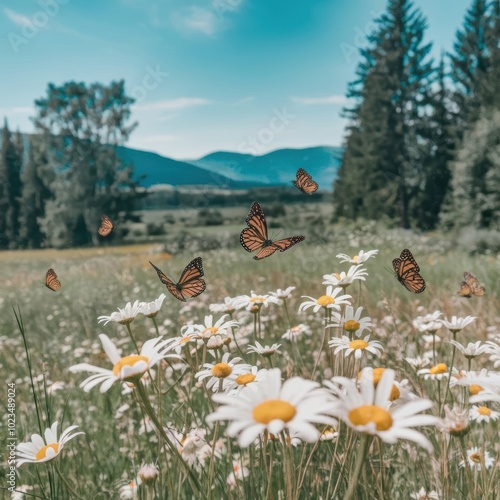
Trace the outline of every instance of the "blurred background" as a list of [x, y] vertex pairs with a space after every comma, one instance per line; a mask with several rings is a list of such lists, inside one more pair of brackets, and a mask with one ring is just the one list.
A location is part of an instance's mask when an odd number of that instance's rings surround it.
[[[274, 235], [308, 227], [308, 243], [328, 243], [338, 227], [369, 227], [372, 232], [401, 229], [442, 235], [450, 248], [458, 244], [470, 252], [497, 252], [500, 248], [500, 46], [500, 0], [355, 0], [351, 2], [309, 0], [260, 2], [247, 0], [124, 0], [77, 2], [66, 0], [5, 0], [0, 8], [1, 46], [4, 79], [0, 83], [0, 116], [4, 115], [0, 161], [0, 249], [65, 248], [159, 242], [165, 252], [239, 246], [238, 236], [252, 201], [261, 202]], [[307, 197], [291, 184], [298, 168], [304, 168], [320, 186], [318, 193]], [[115, 222], [115, 230], [106, 240], [96, 235], [102, 213]]]

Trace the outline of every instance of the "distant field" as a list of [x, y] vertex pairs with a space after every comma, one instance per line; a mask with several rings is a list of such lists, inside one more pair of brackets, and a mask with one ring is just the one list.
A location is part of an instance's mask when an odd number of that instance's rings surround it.
[[[148, 244], [58, 251], [54, 250], [1, 252], [2, 284], [0, 295], [0, 365], [7, 378], [17, 383], [17, 430], [20, 440], [36, 429], [25, 354], [12, 309], [20, 310], [30, 345], [34, 376], [38, 378], [39, 396], [43, 399], [41, 375], [45, 374], [49, 384], [62, 381], [64, 387], [50, 395], [48, 404], [53, 418], [64, 419], [65, 425], [78, 424], [86, 433], [77, 446], [71, 441], [67, 450], [78, 448], [78, 453], [69, 453], [60, 466], [83, 498], [114, 498], [120, 482], [133, 478], [133, 464], [158, 458], [153, 434], [141, 432], [141, 415], [130, 396], [122, 396], [116, 386], [103, 395], [96, 388], [87, 394], [77, 387], [86, 376], [67, 372], [70, 366], [83, 361], [107, 368], [111, 367], [103, 352], [97, 335], [103, 332], [120, 344], [126, 353], [131, 350], [125, 327], [114, 323], [98, 325], [97, 316], [110, 314], [130, 300], [151, 301], [165, 291], [167, 298], [158, 317], [160, 333], [168, 337], [180, 336], [181, 327], [189, 322], [202, 323], [209, 312], [209, 304], [222, 302], [226, 296], [266, 292], [289, 286], [297, 287], [289, 303], [290, 323], [282, 307], [272, 305], [263, 311], [263, 343], [280, 343], [284, 353], [274, 361], [286, 374], [309, 377], [322, 337], [322, 313], [297, 313], [302, 295], [317, 297], [325, 293], [322, 275], [350, 268], [348, 264], [339, 264], [335, 255], [379, 248], [380, 254], [364, 263], [370, 275], [365, 283], [355, 282], [346, 292], [352, 294], [354, 307], [363, 306], [375, 325], [372, 336], [384, 344], [385, 350], [380, 360], [368, 357], [363, 363], [369, 366], [390, 366], [395, 368], [422, 392], [422, 384], [401, 359], [423, 352], [420, 337], [411, 324], [413, 317], [438, 309], [446, 316], [478, 316], [477, 322], [460, 336], [460, 342], [485, 340], [487, 333], [500, 328], [500, 259], [495, 256], [474, 256], [452, 249], [449, 241], [437, 235], [417, 236], [396, 230], [375, 234], [372, 226], [352, 229], [327, 225], [323, 231], [324, 242], [311, 244], [302, 243], [285, 253], [257, 262], [235, 242], [232, 248], [184, 252], [171, 256], [160, 236]], [[194, 372], [189, 370], [183, 379], [194, 399], [189, 405], [169, 374], [166, 381], [175, 388], [163, 401], [166, 421], [181, 432], [185, 421], [205, 430], [204, 418], [208, 412], [205, 395], [193, 378]], [[197, 298], [184, 304], [170, 296], [149, 264], [149, 259], [176, 281], [187, 262], [199, 255], [203, 258], [207, 290]], [[394, 278], [391, 262], [405, 246], [412, 249], [428, 285], [427, 290], [419, 296], [408, 293]], [[404, 477], [404, 466], [395, 470], [393, 480], [407, 496], [421, 484], [433, 484], [432, 472], [425, 454], [418, 454], [419, 477]], [[487, 288], [487, 296], [469, 300], [458, 297], [457, 291], [465, 269], [474, 272]], [[312, 215], [328, 217], [326, 206], [317, 206], [310, 214], [295, 207], [289, 211], [281, 235], [297, 234], [308, 228], [298, 221]], [[300, 339], [295, 348], [300, 352], [300, 363], [292, 355], [292, 345], [280, 337], [291, 325], [308, 324], [312, 329], [312, 336]], [[216, 461], [215, 472], [220, 479], [214, 487], [214, 498], [222, 498], [226, 493], [225, 480], [232, 467], [231, 459]], [[227, 229], [236, 238], [243, 225], [232, 222], [226, 226], [194, 227], [188, 229], [202, 238]], [[140, 343], [156, 335], [154, 326], [142, 316], [132, 323], [133, 332]], [[241, 345], [252, 343], [252, 317], [243, 310], [235, 314], [241, 325], [239, 339]], [[63, 285], [61, 291], [54, 293], [42, 285], [47, 267], [55, 268]], [[308, 491], [317, 498], [326, 492], [312, 470], [305, 477]], [[246, 210], [227, 209], [223, 216], [229, 220], [245, 217]], [[256, 485], [244, 487], [238, 494], [262, 498], [255, 490], [262, 481], [256, 481]], [[333, 460], [330, 452], [322, 448], [316, 458], [318, 466]], [[20, 484], [36, 484], [25, 472], [23, 466]], [[393, 447], [389, 453], [393, 460], [401, 460], [402, 454]], [[125, 402], [133, 407], [120, 416], [117, 411]], [[321, 381], [326, 365], [324, 359], [315, 378]], [[444, 355], [450, 349], [444, 341], [438, 348]], [[166, 215], [149, 213], [145, 222]], [[247, 361], [256, 363], [257, 358], [250, 356]], [[232, 441], [233, 455], [239, 454]], [[223, 425], [219, 437], [225, 437]]]

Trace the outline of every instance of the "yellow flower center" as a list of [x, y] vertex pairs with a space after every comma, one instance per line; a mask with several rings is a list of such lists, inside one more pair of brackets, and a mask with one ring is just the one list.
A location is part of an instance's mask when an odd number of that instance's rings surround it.
[[470, 384], [469, 390], [471, 395], [476, 395], [485, 389], [479, 385], [473, 384], [471, 386]]
[[366, 341], [359, 339], [357, 339], [350, 342], [349, 347], [352, 349], [359, 349], [364, 350], [369, 345]]
[[204, 335], [208, 332], [210, 332], [210, 336], [211, 336], [215, 335], [218, 331], [219, 330], [218, 327], [208, 327], [210, 328], [205, 328], [202, 333], [202, 335]]
[[335, 303], [335, 302], [334, 298], [330, 296], [324, 295], [317, 299], [317, 304], [323, 307], [327, 307], [327, 306]]
[[480, 454], [476, 452], [477, 453], [471, 453], [473, 454], [469, 455], [469, 459], [474, 462], [479, 464], [480, 462], [481, 464], [481, 456]]
[[254, 381], [256, 377], [254, 374], [250, 373], [246, 373], [246, 374], [239, 375], [236, 379], [236, 383], [239, 385], [246, 385]]
[[48, 449], [52, 449], [55, 452], [56, 456], [59, 450], [59, 445], [58, 443], [54, 443], [45, 446], [38, 451], [35, 456], [36, 461], [42, 460], [46, 458], [47, 452]]
[[182, 344], [184, 344], [189, 342], [193, 339], [189, 336], [186, 336], [182, 338], [179, 343]]
[[288, 422], [293, 419], [297, 412], [296, 408], [289, 402], [281, 400], [267, 400], [254, 407], [253, 412], [253, 419], [260, 423], [267, 424], [276, 419], [281, 420], [284, 422]]
[[225, 378], [231, 374], [232, 373], [232, 369], [230, 365], [226, 363], [218, 363], [212, 368], [211, 372], [214, 377], [221, 378]]
[[291, 328], [291, 332], [296, 333], [300, 333], [301, 329], [301, 327], [299, 326], [295, 326]]
[[254, 296], [256, 297], [252, 297], [249, 301], [251, 303], [264, 303], [266, 299], [264, 297], [258, 296]]
[[[129, 355], [131, 356], [126, 356], [122, 358], [114, 365], [113, 370], [113, 375], [118, 377], [123, 367], [128, 366], [134, 366], [138, 361], [143, 361], [147, 364], [149, 363], [149, 359], [147, 357], [140, 355]], [[137, 374], [133, 375], [136, 376]]]
[[349, 320], [344, 323], [344, 329], [350, 332], [353, 332], [357, 331], [360, 327], [360, 323], [354, 320]]
[[389, 398], [391, 402], [395, 401], [396, 400], [400, 397], [400, 392], [397, 386], [393, 384], [391, 391], [390, 397]]
[[352, 263], [357, 264], [358, 262], [359, 257], [360, 256], [356, 255], [352, 258]]
[[341, 275], [338, 273], [332, 273], [332, 274], [337, 280], [341, 280]]
[[[375, 386], [377, 386], [381, 378], [383, 373], [385, 370], [385, 368], [373, 368], [373, 381]], [[362, 376], [362, 372], [361, 370], [358, 374], [358, 380], [361, 380]]]
[[481, 415], [486, 416], [490, 416], [491, 414], [491, 410], [488, 408], [484, 406], [480, 406], [482, 407], [478, 407], [477, 412]]
[[374, 423], [378, 431], [384, 431], [391, 428], [393, 420], [389, 412], [378, 406], [370, 405], [363, 405], [354, 409], [349, 412], [349, 420], [355, 425], [366, 425], [371, 422]]
[[443, 363], [440, 363], [436, 365], [429, 369], [429, 373], [433, 375], [442, 374], [447, 372], [448, 370], [447, 366]]

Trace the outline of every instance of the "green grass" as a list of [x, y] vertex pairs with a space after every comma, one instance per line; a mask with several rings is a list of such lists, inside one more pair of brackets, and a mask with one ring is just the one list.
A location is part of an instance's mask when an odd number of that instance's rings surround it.
[[[457, 336], [461, 343], [486, 339], [488, 328], [499, 327], [500, 260], [493, 256], [472, 256], [453, 248], [451, 242], [436, 235], [417, 236], [397, 231], [375, 232], [372, 226], [354, 229], [325, 226], [309, 245], [307, 241], [285, 253], [257, 262], [236, 243], [231, 249], [200, 250], [169, 256], [161, 242], [123, 247], [59, 251], [0, 252], [3, 283], [0, 298], [0, 366], [7, 382], [16, 382], [16, 430], [19, 443], [38, 431], [22, 339], [12, 309], [20, 309], [28, 342], [42, 413], [63, 422], [62, 428], [76, 424], [87, 434], [69, 442], [56, 462], [67, 482], [80, 498], [118, 498], [118, 485], [133, 478], [142, 461], [159, 463], [164, 491], [170, 490], [170, 497], [201, 498], [211, 484], [211, 498], [277, 498], [289, 491], [282, 465], [284, 449], [275, 441], [262, 453], [256, 448], [240, 450], [235, 440], [226, 439], [224, 422], [219, 433], [226, 451], [214, 461], [212, 478], [209, 463], [195, 472], [202, 486], [202, 493], [195, 493], [175, 459], [160, 450], [154, 432], [141, 432], [142, 411], [132, 395], [121, 395], [118, 384], [102, 395], [97, 388], [86, 394], [77, 386], [87, 375], [69, 373], [68, 368], [77, 363], [86, 362], [110, 369], [97, 335], [103, 332], [120, 344], [124, 355], [133, 351], [123, 324], [97, 325], [97, 316], [110, 314], [130, 300], [151, 301], [166, 291], [147, 261], [151, 261], [176, 280], [187, 263], [197, 255], [203, 256], [207, 291], [185, 305], [168, 294], [158, 318], [161, 333], [169, 338], [180, 335], [181, 327], [190, 321], [200, 324], [209, 313], [209, 304], [223, 302], [224, 297], [296, 286], [289, 307], [292, 324], [305, 323], [312, 327], [312, 335], [297, 342], [300, 360], [294, 355], [290, 343], [280, 337], [291, 326], [283, 308], [272, 305], [263, 311], [263, 343], [281, 343], [283, 354], [273, 359], [286, 378], [296, 375], [310, 378], [323, 335], [322, 314], [298, 313], [301, 295], [317, 297], [324, 294], [323, 275], [349, 269], [347, 264], [339, 265], [335, 254], [380, 248], [379, 255], [365, 264], [369, 274], [366, 283], [349, 286], [353, 306], [362, 305], [375, 324], [373, 334], [386, 348], [380, 360], [370, 356], [363, 358], [363, 366], [384, 366], [396, 369], [398, 381], [408, 377], [411, 388], [419, 394], [437, 400], [436, 385], [418, 378], [403, 358], [424, 352], [423, 340], [411, 324], [414, 317], [439, 309], [446, 317], [473, 315], [479, 319]], [[358, 486], [358, 498], [405, 498], [422, 487], [448, 492], [451, 498], [470, 498], [458, 444], [452, 439], [445, 453], [442, 433], [430, 428], [426, 432], [435, 445], [434, 458], [413, 446], [381, 445], [376, 441], [370, 450]], [[295, 498], [325, 498], [338, 483], [336, 498], [341, 498], [348, 487], [356, 446], [356, 435], [345, 428], [336, 441], [292, 447], [295, 477], [303, 480]], [[191, 366], [186, 372], [162, 369], [164, 395], [161, 399], [163, 424], [179, 432], [194, 427], [206, 430], [210, 444], [215, 432], [203, 420], [213, 407], [206, 393], [194, 378], [195, 368]], [[391, 262], [405, 246], [411, 248], [428, 286], [422, 295], [409, 294], [394, 278]], [[34, 485], [32, 492], [50, 499], [47, 470], [43, 464], [25, 464], [19, 470], [18, 485]], [[498, 424], [475, 426], [466, 439], [467, 446], [484, 444], [497, 459]], [[485, 298], [468, 300], [458, 297], [457, 292], [464, 271], [472, 271], [488, 289]], [[225, 482], [236, 457], [241, 457], [252, 474], [231, 490]], [[156, 335], [152, 321], [142, 316], [130, 325], [139, 344]], [[241, 325], [240, 344], [252, 339], [252, 316], [244, 311], [235, 314]], [[64, 287], [55, 294], [43, 285], [46, 268], [54, 267]], [[475, 478], [484, 491], [491, 480], [500, 484], [498, 468]], [[56, 498], [76, 498], [54, 472]], [[308, 214], [291, 211], [281, 232], [295, 234], [291, 220]], [[323, 358], [314, 377], [319, 381], [329, 374], [329, 359]], [[43, 379], [49, 384], [63, 381], [64, 387], [44, 398]], [[189, 228], [196, 235], [217, 234], [223, 227]], [[444, 362], [449, 362], [451, 349], [444, 340], [437, 346]], [[486, 355], [475, 362], [475, 368], [493, 368]], [[247, 362], [265, 367], [266, 362], [246, 354]], [[242, 228], [228, 224], [229, 232], [236, 235]], [[466, 368], [466, 362], [458, 355], [456, 366]], [[272, 474], [264, 468], [274, 461]], [[131, 406], [117, 415], [123, 404]], [[438, 335], [448, 338], [444, 327]], [[228, 349], [237, 355], [233, 342]], [[324, 213], [317, 206], [313, 215]], [[147, 498], [143, 487], [139, 497]], [[150, 395], [157, 411], [156, 398]], [[494, 495], [500, 495], [497, 484]]]

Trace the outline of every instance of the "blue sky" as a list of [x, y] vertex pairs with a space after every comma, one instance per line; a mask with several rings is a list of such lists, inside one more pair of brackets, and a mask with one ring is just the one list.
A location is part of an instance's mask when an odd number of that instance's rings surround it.
[[[89, 82], [125, 79], [128, 93], [137, 98], [132, 115], [139, 124], [127, 145], [181, 159], [194, 159], [219, 149], [261, 154], [280, 148], [342, 144], [345, 121], [339, 116], [348, 82], [353, 79], [358, 59], [356, 51], [370, 27], [370, 21], [383, 12], [387, 0], [86, 0], [0, 0], [0, 59], [3, 63], [0, 84], [0, 117], [6, 116], [11, 127], [32, 132], [33, 101], [45, 93], [48, 81], [58, 84], [72, 80]], [[442, 49], [451, 50], [455, 32], [472, 0], [414, 0], [428, 19], [427, 40], [434, 40], [434, 55], [438, 57]]]

